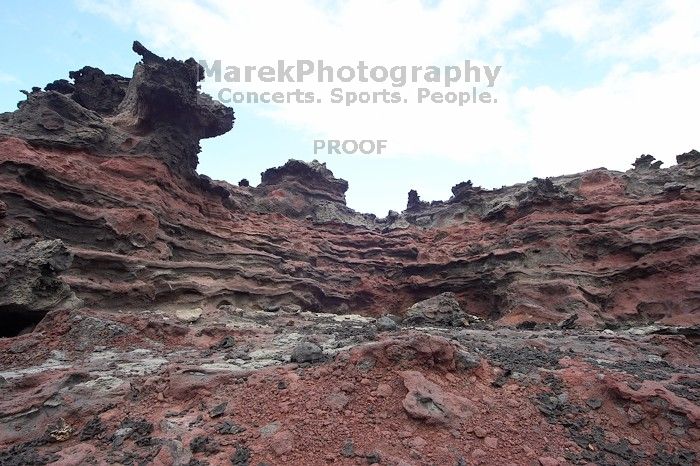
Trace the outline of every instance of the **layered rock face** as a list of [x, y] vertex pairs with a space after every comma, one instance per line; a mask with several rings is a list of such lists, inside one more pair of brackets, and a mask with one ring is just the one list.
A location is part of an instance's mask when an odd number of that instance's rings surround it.
[[411, 192], [407, 210], [383, 219], [356, 213], [344, 205], [347, 182], [336, 178], [324, 164], [296, 161], [265, 171], [258, 187], [236, 186], [195, 175], [199, 139], [222, 134], [232, 128], [233, 112], [196, 89], [203, 70], [193, 61], [163, 60], [136, 42], [133, 49], [143, 57], [129, 79], [88, 67], [70, 74], [75, 82], [55, 81], [45, 91], [33, 90], [15, 112], [0, 115], [0, 198], [5, 205], [1, 228], [21, 228], [37, 239], [61, 240], [74, 256], [73, 265], [61, 275], [76, 295], [92, 307], [126, 307], [190, 303], [213, 305], [224, 302], [261, 308], [293, 303], [314, 311], [401, 314], [416, 301], [451, 291], [469, 313], [509, 325], [525, 321], [556, 322], [576, 312], [585, 326], [617, 321], [681, 323], [697, 322], [700, 310], [699, 251], [700, 222], [699, 157], [695, 151], [680, 156], [678, 165], [661, 170], [650, 155], [643, 157], [626, 173], [602, 169], [487, 191], [466, 182], [455, 186], [450, 201], [427, 203]]
[[195, 173], [200, 140], [232, 129], [233, 112], [197, 90], [204, 73], [194, 60], [164, 60], [136, 42], [132, 49], [142, 57], [130, 79], [87, 66], [28, 94], [15, 112], [0, 114], [0, 318], [0, 464], [156, 464], [160, 465], [339, 464], [421, 465], [426, 464], [694, 464], [700, 453], [700, 363], [697, 350], [700, 303], [700, 152], [678, 155], [676, 165], [663, 170], [650, 154], [640, 157], [626, 173], [600, 169], [492, 190], [481, 189], [468, 180], [453, 187], [449, 201], [427, 203], [411, 189], [406, 210], [380, 218], [355, 212], [344, 202], [348, 184], [322, 163], [293, 160], [264, 172], [259, 184], [219, 182]]

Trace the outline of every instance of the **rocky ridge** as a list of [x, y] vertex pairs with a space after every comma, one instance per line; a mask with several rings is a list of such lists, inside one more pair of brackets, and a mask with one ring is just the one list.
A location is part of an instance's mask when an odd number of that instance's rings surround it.
[[[292, 303], [316, 311], [400, 314], [416, 301], [449, 291], [474, 315], [512, 325], [527, 320], [555, 322], [577, 312], [586, 326], [621, 321], [683, 323], [696, 321], [700, 300], [698, 277], [698, 209], [700, 156], [696, 150], [679, 156], [677, 165], [662, 170], [649, 154], [639, 158], [633, 169], [624, 173], [601, 169], [486, 191], [466, 181], [453, 187], [453, 197], [445, 202], [424, 203], [412, 191], [407, 210], [382, 218], [355, 212], [344, 204], [348, 183], [335, 177], [325, 164], [293, 160], [263, 173], [259, 186], [235, 186], [195, 174], [199, 139], [227, 132], [233, 125], [233, 112], [196, 89], [203, 72], [194, 60], [161, 59], [137, 42], [133, 49], [142, 56], [131, 78], [109, 75], [89, 66], [70, 74], [74, 82], [58, 81], [30, 93], [17, 111], [0, 115], [0, 198], [4, 204], [4, 228], [18, 228], [35, 237], [62, 240], [75, 257], [73, 265], [62, 277], [76, 294], [92, 306], [192, 302], [213, 306], [222, 300], [259, 307]], [[683, 292], [671, 296], [667, 291], [672, 283]]]

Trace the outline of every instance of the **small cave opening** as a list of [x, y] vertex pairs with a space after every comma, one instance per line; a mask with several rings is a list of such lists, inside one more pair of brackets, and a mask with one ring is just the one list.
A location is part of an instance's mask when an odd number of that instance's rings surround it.
[[32, 332], [37, 325], [46, 315], [46, 311], [35, 311], [23, 306], [15, 305], [5, 305], [0, 307], [0, 322], [3, 322], [0, 326], [0, 338], [9, 338], [14, 337]]

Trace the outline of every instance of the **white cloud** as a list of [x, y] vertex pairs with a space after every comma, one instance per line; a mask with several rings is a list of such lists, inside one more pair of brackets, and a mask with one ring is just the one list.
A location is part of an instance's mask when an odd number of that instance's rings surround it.
[[[515, 160], [530, 167], [538, 175], [552, 175], [600, 166], [623, 169], [640, 153], [650, 153], [671, 163], [672, 156], [697, 145], [697, 131], [692, 125], [694, 112], [700, 105], [700, 93], [694, 91], [700, 78], [700, 4], [696, 0], [626, 1], [611, 9], [605, 2], [580, 0], [546, 2], [547, 8], [535, 9], [527, 1], [445, 0], [430, 4], [417, 0], [392, 0], [328, 2], [310, 0], [286, 1], [167, 0], [117, 2], [106, 0], [80, 3], [81, 7], [139, 31], [153, 50], [165, 49], [178, 56], [191, 55], [209, 59], [221, 58], [225, 65], [264, 65], [280, 59], [324, 59], [337, 65], [354, 64], [359, 60], [385, 65], [455, 64], [470, 59], [504, 67], [495, 89], [499, 104], [461, 107], [429, 104], [340, 106], [331, 104], [266, 106], [258, 109], [265, 115], [309, 134], [334, 138], [389, 139], [393, 156], [417, 156], [469, 161], [490, 161], [499, 166]], [[557, 82], [533, 88], [518, 80], [519, 67], [544, 39], [552, 36], [572, 41], [594, 65], [610, 59], [617, 63], [604, 79], [571, 92]], [[647, 61], [659, 65], [654, 71], [636, 72], [634, 64]], [[332, 85], [320, 85], [312, 89], [324, 97]], [[415, 87], [404, 88], [404, 96], [413, 99]], [[216, 89], [210, 82], [204, 89]]]
[[685, 65], [698, 62], [700, 55], [700, 3], [694, 0], [668, 0], [654, 4], [649, 10], [649, 14], [654, 18], [647, 30], [628, 31], [635, 26], [629, 24], [627, 35], [614, 34], [607, 40], [601, 42], [596, 48], [601, 55], [607, 55], [623, 59], [640, 60], [656, 60], [663, 65]]
[[526, 153], [534, 154], [531, 159], [537, 173], [552, 175], [564, 172], [570, 173], [600, 166], [628, 167], [635, 157], [643, 153], [652, 153], [669, 164], [674, 163], [674, 155], [687, 151], [696, 142], [694, 110], [700, 105], [700, 96], [695, 92], [688, 93], [700, 79], [700, 64], [686, 69], [661, 73], [629, 73], [613, 74], [600, 85], [575, 92], [558, 92], [548, 87], [519, 90], [516, 98], [517, 104], [526, 115], [525, 119], [532, 135], [524, 149]]

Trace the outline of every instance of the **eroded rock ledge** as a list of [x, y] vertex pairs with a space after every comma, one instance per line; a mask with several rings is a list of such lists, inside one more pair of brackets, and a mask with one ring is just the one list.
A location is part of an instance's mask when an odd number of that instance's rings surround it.
[[194, 60], [164, 60], [136, 42], [133, 48], [142, 58], [130, 79], [88, 67], [30, 93], [15, 112], [0, 115], [0, 234], [20, 227], [38, 241], [61, 241], [74, 260], [61, 274], [61, 287], [68, 287], [77, 299], [57, 299], [54, 309], [65, 305], [124, 309], [167, 308], [187, 303], [208, 309], [224, 303], [258, 310], [294, 304], [305, 310], [372, 315], [401, 314], [417, 302], [449, 291], [468, 314], [509, 326], [532, 322], [557, 323], [576, 313], [578, 326], [615, 325], [622, 323], [697, 323], [700, 310], [700, 199], [699, 186], [700, 155], [696, 150], [677, 156], [678, 164], [664, 170], [650, 155], [641, 156], [627, 173], [598, 169], [491, 190], [481, 189], [468, 180], [455, 186], [451, 200], [428, 203], [412, 190], [406, 211], [381, 218], [355, 212], [345, 204], [346, 181], [336, 178], [324, 164], [293, 160], [263, 173], [260, 185], [243, 182], [237, 186], [196, 174], [199, 141], [231, 130], [234, 112], [197, 90], [204, 73]]

